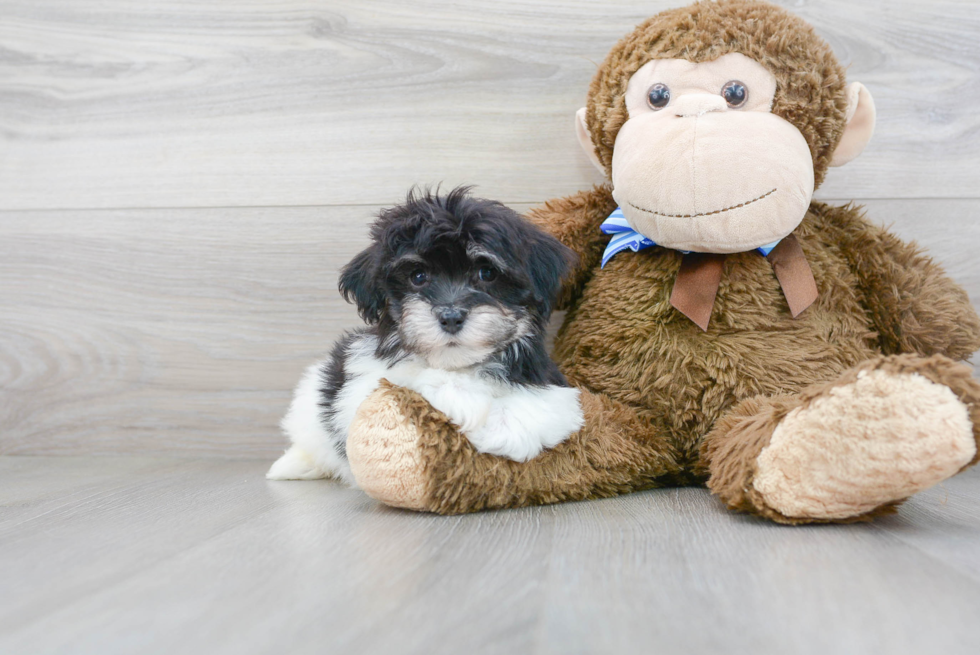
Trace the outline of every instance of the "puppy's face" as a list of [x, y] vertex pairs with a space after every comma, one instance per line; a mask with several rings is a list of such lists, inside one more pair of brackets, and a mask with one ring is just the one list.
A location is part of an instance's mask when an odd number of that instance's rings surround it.
[[471, 241], [467, 244], [447, 242], [432, 244], [421, 253], [409, 253], [392, 262], [388, 279], [390, 313], [397, 324], [402, 347], [426, 358], [431, 366], [448, 369], [462, 368], [483, 362], [492, 354], [528, 334], [532, 327], [528, 306], [531, 295], [522, 272]]
[[341, 292], [357, 302], [363, 318], [378, 325], [383, 350], [401, 348], [424, 357], [433, 368], [454, 369], [477, 365], [517, 341], [541, 333], [571, 256], [555, 239], [545, 235], [503, 205], [469, 197], [463, 188], [443, 197], [410, 195], [406, 204], [383, 212], [371, 232], [375, 242], [350, 263], [341, 276]]

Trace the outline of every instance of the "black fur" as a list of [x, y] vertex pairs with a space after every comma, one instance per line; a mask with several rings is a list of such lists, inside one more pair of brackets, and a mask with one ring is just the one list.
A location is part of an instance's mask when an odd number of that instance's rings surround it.
[[[334, 346], [329, 357], [320, 370], [320, 400], [321, 416], [328, 428], [328, 432], [331, 431], [330, 424], [338, 409], [335, 402], [338, 395], [348, 380], [345, 368], [346, 355], [350, 346], [365, 330], [346, 332]], [[340, 456], [346, 459], [346, 439], [339, 439], [334, 442], [334, 446]]]
[[352, 261], [347, 264], [341, 272], [338, 285], [340, 291], [347, 302], [354, 302], [362, 319], [369, 324], [376, 324], [379, 320], [384, 309], [385, 297], [382, 289], [374, 283], [380, 272], [379, 250], [373, 246], [359, 253]]

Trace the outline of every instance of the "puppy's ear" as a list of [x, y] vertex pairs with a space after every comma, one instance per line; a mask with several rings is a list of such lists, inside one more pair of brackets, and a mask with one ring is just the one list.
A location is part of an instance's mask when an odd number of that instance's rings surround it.
[[353, 258], [341, 271], [338, 287], [346, 301], [356, 303], [359, 315], [370, 324], [375, 324], [379, 321], [385, 305], [385, 298], [381, 283], [380, 274], [379, 250], [376, 245], [372, 245]]
[[549, 315], [555, 303], [564, 281], [571, 271], [577, 259], [576, 254], [570, 249], [549, 234], [539, 232], [530, 239], [531, 247], [530, 251], [529, 272], [534, 291], [541, 304], [543, 316]]

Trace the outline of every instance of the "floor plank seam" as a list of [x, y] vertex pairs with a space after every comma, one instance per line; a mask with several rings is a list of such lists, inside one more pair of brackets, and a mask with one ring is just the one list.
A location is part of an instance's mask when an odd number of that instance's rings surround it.
[[[261, 204], [239, 205], [206, 205], [114, 206], [46, 207], [0, 208], [0, 214], [33, 213], [79, 212], [158, 211], [204, 211], [217, 210], [290, 209], [329, 209], [386, 206], [398, 202], [402, 199], [394, 197], [386, 201], [372, 202], [344, 202], [320, 204], [279, 204], [265, 205]], [[908, 201], [979, 201], [980, 196], [939, 196], [931, 197], [921, 196], [899, 197], [893, 196], [867, 197], [823, 198], [815, 197], [813, 201], [826, 203]], [[544, 197], [539, 199], [529, 200], [496, 199], [507, 205], [541, 205], [554, 198]]]

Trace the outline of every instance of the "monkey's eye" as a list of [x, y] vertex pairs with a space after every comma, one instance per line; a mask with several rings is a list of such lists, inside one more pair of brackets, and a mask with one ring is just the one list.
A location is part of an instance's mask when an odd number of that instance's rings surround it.
[[425, 270], [419, 269], [415, 269], [410, 275], [410, 279], [413, 285], [417, 287], [420, 287], [426, 284], [428, 280], [428, 275]]
[[748, 90], [740, 81], [734, 80], [725, 84], [722, 89], [721, 93], [729, 106], [733, 108], [738, 108], [745, 104], [748, 96]]
[[664, 84], [658, 83], [649, 88], [647, 100], [650, 107], [656, 110], [664, 108], [670, 102], [670, 89]]
[[491, 266], [484, 266], [479, 269], [478, 274], [480, 280], [486, 282], [491, 282], [496, 279], [498, 274], [496, 269]]

